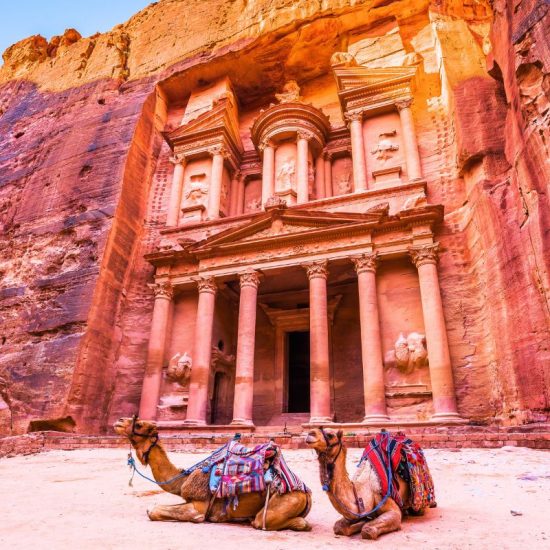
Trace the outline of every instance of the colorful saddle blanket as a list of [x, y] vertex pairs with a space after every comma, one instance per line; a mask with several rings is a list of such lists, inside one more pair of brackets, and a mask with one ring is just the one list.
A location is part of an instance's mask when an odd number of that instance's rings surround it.
[[[202, 470], [210, 471], [210, 490], [220, 498], [233, 499], [241, 494], [265, 491], [267, 483], [271, 484], [271, 489], [281, 494], [294, 491], [310, 492], [306, 485], [289, 469], [278, 446], [271, 442], [250, 448], [244, 446], [235, 440], [231, 442], [213, 453], [201, 466]], [[266, 459], [270, 461], [270, 466], [265, 470]]]
[[[423, 452], [420, 446], [402, 433], [392, 435], [388, 432], [382, 432], [373, 438], [363, 453], [360, 463], [368, 459], [379, 477], [383, 496], [387, 493], [390, 480], [388, 474], [388, 460], [391, 465], [391, 496], [402, 509], [410, 509], [415, 512], [427, 507], [432, 507], [436, 505], [433, 481]], [[409, 484], [410, 494], [410, 501], [405, 503], [401, 499], [396, 473]]]

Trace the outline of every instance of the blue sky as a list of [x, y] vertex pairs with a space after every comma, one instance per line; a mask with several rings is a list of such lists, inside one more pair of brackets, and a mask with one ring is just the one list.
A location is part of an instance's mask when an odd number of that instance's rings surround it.
[[152, 0], [0, 0], [0, 55], [12, 44], [22, 39], [35, 34], [41, 34], [49, 40], [51, 36], [62, 34], [66, 28], [75, 28], [84, 36], [89, 36], [97, 32], [105, 32], [117, 24], [124, 22], [141, 9], [150, 4]]

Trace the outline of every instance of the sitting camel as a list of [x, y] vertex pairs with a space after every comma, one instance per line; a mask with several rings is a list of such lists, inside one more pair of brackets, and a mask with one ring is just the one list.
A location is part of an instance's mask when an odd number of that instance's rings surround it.
[[[306, 444], [316, 451], [320, 467], [321, 482], [333, 506], [343, 516], [334, 524], [334, 534], [349, 536], [360, 532], [363, 539], [376, 539], [383, 534], [401, 529], [402, 510], [394, 498], [383, 494], [380, 479], [369, 460], [362, 460], [351, 481], [346, 466], [346, 448], [342, 441], [343, 432], [320, 428], [311, 430], [306, 437]], [[410, 503], [410, 485], [399, 475], [395, 473], [398, 482], [399, 494], [402, 503]], [[411, 510], [407, 511], [414, 515], [423, 515], [424, 508], [416, 511]], [[435, 501], [429, 505], [435, 507]]]
[[197, 468], [189, 474], [184, 473], [170, 462], [162, 445], [159, 440], [156, 424], [135, 418], [120, 418], [114, 425], [114, 430], [117, 434], [126, 436], [135, 450], [140, 463], [151, 467], [154, 478], [165, 491], [180, 496], [185, 500], [183, 504], [156, 506], [147, 512], [150, 519], [158, 521], [178, 521], [200, 523], [205, 521], [214, 522], [250, 522], [255, 529], [276, 530], [289, 529], [297, 531], [308, 531], [312, 528], [304, 518], [311, 508], [311, 496], [308, 492], [294, 491], [283, 494], [273, 492], [268, 501], [267, 510], [263, 510], [266, 503], [266, 491], [239, 495], [238, 504], [234, 507], [225, 505], [224, 499], [212, 497], [209, 486], [209, 473]]

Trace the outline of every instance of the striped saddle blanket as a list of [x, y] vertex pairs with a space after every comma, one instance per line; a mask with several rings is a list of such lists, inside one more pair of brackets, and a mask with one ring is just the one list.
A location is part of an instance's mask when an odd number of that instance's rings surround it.
[[236, 441], [231, 441], [229, 444], [219, 449], [210, 458], [210, 490], [220, 498], [227, 498], [231, 499], [241, 494], [256, 492], [263, 492], [266, 488], [267, 484], [271, 484], [271, 490], [282, 494], [293, 491], [311, 492], [306, 485], [289, 469], [282, 455], [280, 448], [272, 442], [248, 448]]
[[[383, 496], [387, 493], [389, 484], [388, 467], [391, 463], [391, 497], [399, 505], [402, 510], [417, 512], [424, 508], [436, 506], [434, 487], [432, 478], [423, 452], [420, 446], [400, 432], [394, 435], [387, 432], [381, 432], [374, 437], [364, 451], [359, 464], [368, 459], [380, 479]], [[409, 502], [403, 502], [399, 492], [399, 486], [396, 473], [409, 484], [410, 492]]]

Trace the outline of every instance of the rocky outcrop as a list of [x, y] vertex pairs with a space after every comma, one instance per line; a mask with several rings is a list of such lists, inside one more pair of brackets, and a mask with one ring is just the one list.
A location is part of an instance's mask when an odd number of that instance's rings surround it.
[[[31, 421], [74, 417], [77, 431], [105, 430], [110, 417], [135, 411], [139, 398], [152, 304], [146, 285], [153, 272], [142, 256], [156, 247], [164, 223], [170, 167], [161, 132], [177, 122], [177, 110], [168, 112], [168, 104], [180, 105], [191, 86], [229, 71], [253, 103], [261, 94], [274, 93], [282, 80], [296, 78], [303, 82], [327, 72], [333, 51], [353, 48], [357, 28], [372, 37], [353, 53], [376, 66], [419, 63], [419, 99], [415, 110], [430, 198], [446, 205], [445, 225], [441, 230], [441, 283], [461, 413], [479, 422], [519, 423], [547, 418], [550, 403], [550, 311], [549, 96], [548, 4], [542, 0], [477, 2], [403, 2], [335, 0], [328, 2], [164, 0], [151, 5], [108, 33], [85, 38], [72, 28], [49, 42], [35, 35], [6, 49], [0, 82], [0, 432], [25, 433]], [[253, 88], [253, 80], [260, 78], [264, 89]], [[399, 33], [387, 33], [397, 21]]]

